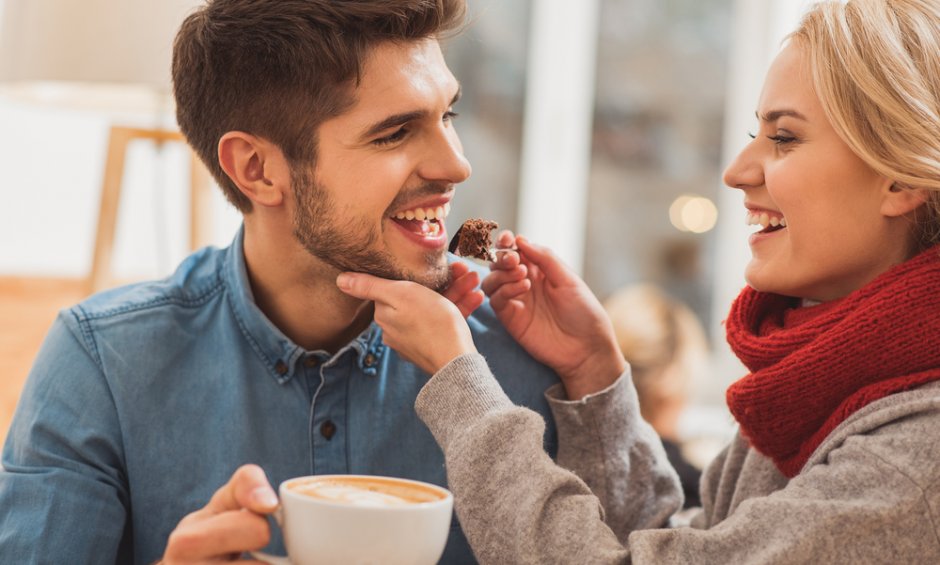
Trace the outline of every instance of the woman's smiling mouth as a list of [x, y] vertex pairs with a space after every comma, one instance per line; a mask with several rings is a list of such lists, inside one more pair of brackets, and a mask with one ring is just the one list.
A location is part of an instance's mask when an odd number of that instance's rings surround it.
[[773, 212], [753, 210], [755, 211], [749, 211], [746, 215], [746, 226], [758, 225], [763, 228], [757, 233], [768, 233], [782, 229], [787, 227], [787, 221], [783, 216]]

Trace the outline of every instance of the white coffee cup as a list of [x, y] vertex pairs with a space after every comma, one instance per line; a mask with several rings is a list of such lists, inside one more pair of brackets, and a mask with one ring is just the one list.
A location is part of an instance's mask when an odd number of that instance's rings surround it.
[[285, 480], [279, 487], [281, 505], [275, 516], [282, 529], [288, 559], [257, 553], [256, 558], [276, 564], [287, 563], [294, 565], [397, 565], [435, 565], [442, 555], [449, 533], [454, 498], [447, 489], [424, 482], [398, 478], [362, 475], [315, 475]]

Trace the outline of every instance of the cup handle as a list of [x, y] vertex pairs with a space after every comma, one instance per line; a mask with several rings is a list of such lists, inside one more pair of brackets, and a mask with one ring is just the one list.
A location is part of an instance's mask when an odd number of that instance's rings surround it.
[[270, 564], [271, 565], [292, 565], [288, 557], [275, 556], [259, 551], [251, 551], [250, 554], [253, 558]]
[[[266, 562], [272, 565], [292, 565], [288, 557], [276, 556], [259, 551], [251, 551], [250, 554], [254, 559]], [[283, 530], [283, 506], [279, 505], [272, 514], [278, 526]]]

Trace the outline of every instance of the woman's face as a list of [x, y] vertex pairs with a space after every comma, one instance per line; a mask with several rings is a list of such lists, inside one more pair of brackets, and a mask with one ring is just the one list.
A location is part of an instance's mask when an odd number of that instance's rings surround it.
[[758, 131], [724, 173], [727, 186], [743, 190], [748, 223], [760, 229], [748, 239], [753, 256], [744, 273], [748, 284], [757, 290], [821, 301], [836, 299], [849, 294], [910, 255], [911, 225], [895, 201], [898, 197], [889, 179], [880, 175], [856, 156], [834, 131], [814, 91], [808, 66], [804, 64], [799, 44], [791, 41], [776, 58], [768, 73], [758, 105]]

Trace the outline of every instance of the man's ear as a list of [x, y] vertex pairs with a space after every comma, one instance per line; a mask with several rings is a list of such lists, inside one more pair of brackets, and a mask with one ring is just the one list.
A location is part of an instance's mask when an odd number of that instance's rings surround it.
[[927, 189], [921, 188], [912, 188], [903, 186], [898, 183], [891, 183], [884, 189], [881, 209], [881, 213], [886, 216], [893, 217], [898, 217], [903, 216], [912, 212], [927, 201], [929, 195]]
[[219, 162], [223, 170], [244, 195], [255, 204], [268, 207], [279, 206], [290, 188], [290, 173], [287, 161], [279, 147], [264, 139], [240, 131], [229, 131], [222, 136], [218, 145]]

